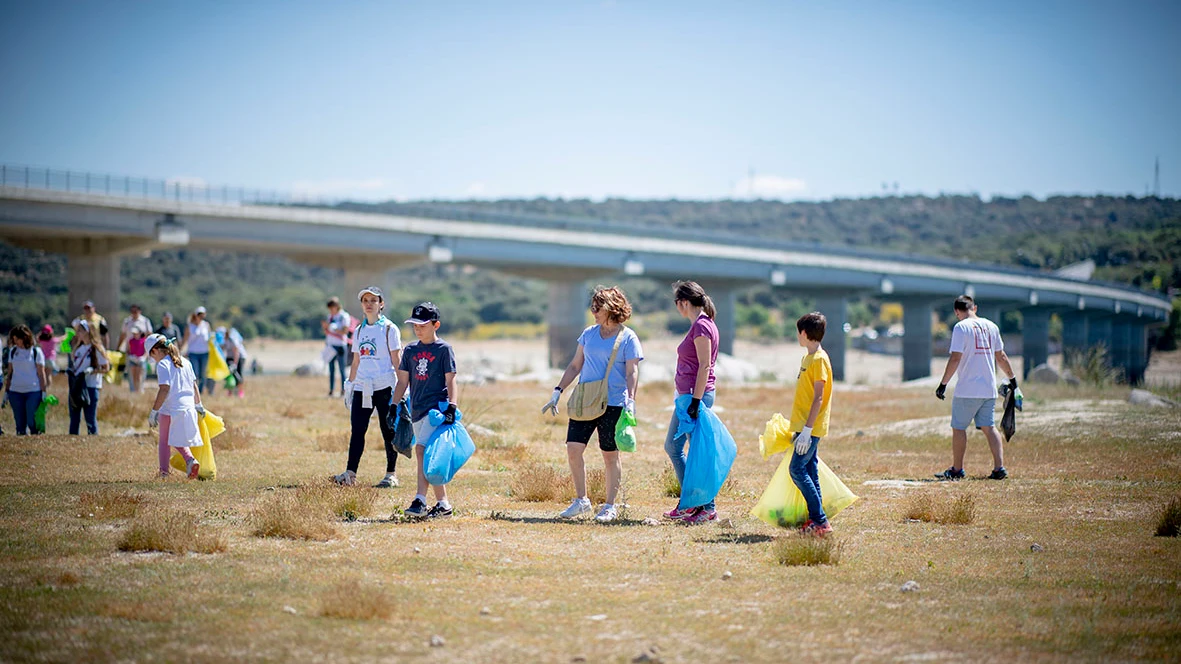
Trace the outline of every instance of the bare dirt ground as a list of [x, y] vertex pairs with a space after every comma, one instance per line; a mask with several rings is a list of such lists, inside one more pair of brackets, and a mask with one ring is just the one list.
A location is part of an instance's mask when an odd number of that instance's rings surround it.
[[[623, 459], [627, 509], [617, 525], [557, 521], [570, 489], [537, 503], [522, 499], [520, 479], [543, 467], [565, 475], [564, 419], [539, 415], [549, 387], [530, 380], [461, 385], [459, 401], [479, 448], [449, 488], [457, 513], [447, 521], [405, 522], [400, 513], [414, 495], [409, 462], [399, 461], [400, 489], [370, 490], [385, 464], [374, 422], [359, 475], [366, 488], [320, 490], [324, 478], [343, 469], [349, 420], [339, 401], [324, 398], [324, 377], [251, 377], [243, 400], [214, 393], [207, 405], [233, 428], [213, 442], [220, 474], [215, 481], [155, 480], [156, 442], [145, 427], [150, 395], [130, 399], [121, 385], [103, 390], [99, 437], [66, 437], [64, 405], [52, 409], [48, 436], [0, 438], [0, 661], [421, 661], [425, 662], [980, 661], [1175, 661], [1181, 649], [1181, 540], [1152, 536], [1163, 507], [1181, 494], [1181, 411], [1127, 405], [1127, 389], [1028, 385], [1016, 438], [1006, 446], [1009, 481], [984, 480], [992, 464], [980, 434], [970, 433], [966, 481], [944, 484], [930, 478], [949, 463], [948, 411], [926, 385], [848, 385], [834, 397], [833, 431], [821, 444], [821, 456], [861, 499], [834, 519], [839, 565], [781, 566], [774, 547], [800, 537], [747, 516], [780, 462], [760, 458], [757, 439], [767, 418], [790, 404], [791, 384], [725, 385], [719, 391], [722, 419], [738, 441], [739, 455], [719, 500], [720, 521], [694, 528], [650, 521], [676, 502], [665, 493], [668, 383], [645, 381], [639, 394], [640, 448]], [[532, 372], [532, 343], [458, 344], [461, 372], [478, 365], [481, 352], [507, 374]], [[143, 532], [212, 539], [199, 553], [130, 552], [119, 549]], [[966, 525], [907, 520], [917, 495], [940, 507], [969, 499], [976, 512]], [[312, 540], [255, 535], [284, 500], [300, 507], [277, 518], [292, 528], [325, 528]], [[300, 358], [316, 347], [269, 345], [258, 352]], [[777, 354], [740, 344], [740, 360]], [[603, 467], [592, 442], [586, 458], [592, 471]], [[190, 520], [165, 528], [160, 515], [181, 515]], [[775, 360], [794, 374], [792, 348]], [[0, 422], [11, 434], [11, 411], [4, 410]], [[907, 580], [919, 584], [915, 592], [899, 591]]]

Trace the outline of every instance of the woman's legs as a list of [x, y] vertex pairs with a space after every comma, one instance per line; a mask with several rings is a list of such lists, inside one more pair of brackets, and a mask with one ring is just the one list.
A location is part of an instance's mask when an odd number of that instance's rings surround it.
[[586, 480], [585, 463], [583, 455], [587, 444], [569, 441], [568, 440], [567, 445], [568, 461], [576, 493], [576, 498], [581, 499], [587, 498]]
[[90, 403], [84, 406], [84, 413], [89, 434], [94, 435], [98, 434], [97, 413], [97, 408], [100, 392], [99, 388], [87, 387], [85, 389], [89, 392], [90, 398]]
[[[674, 410], [666, 437], [665, 450], [671, 462], [679, 484], [683, 483], [687, 455], [685, 450], [685, 446], [688, 439], [688, 435], [677, 436], [676, 433], [679, 426], [679, 421]], [[702, 405], [708, 408], [712, 408], [715, 398], [715, 391], [710, 390], [703, 394]], [[703, 507], [709, 510], [715, 509], [715, 503], [712, 501]]]
[[391, 405], [390, 401], [392, 397], [392, 387], [374, 392], [373, 401], [378, 417], [379, 425], [383, 438], [387, 463], [386, 474], [395, 473], [398, 455], [393, 446], [395, 431], [389, 424], [389, 416], [391, 411], [395, 406]]
[[205, 376], [209, 358], [208, 353], [188, 353], [187, 358], [191, 364], [196, 379], [195, 384], [198, 392], [205, 392]]
[[[347, 464], [346, 469], [355, 473], [358, 469], [360, 460], [364, 450], [366, 435], [373, 408], [363, 408], [363, 393], [355, 390], [352, 395], [352, 406], [350, 410], [351, 433]], [[376, 393], [373, 398], [376, 400]]]
[[130, 384], [130, 391], [133, 393], [140, 393], [142, 389], [144, 371], [142, 364], [129, 364]]
[[606, 503], [615, 505], [621, 483], [622, 467], [620, 454], [618, 450], [602, 452], [605, 466], [606, 484]]

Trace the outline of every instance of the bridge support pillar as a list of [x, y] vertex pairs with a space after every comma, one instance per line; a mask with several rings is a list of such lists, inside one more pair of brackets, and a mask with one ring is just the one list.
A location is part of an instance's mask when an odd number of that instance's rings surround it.
[[1088, 318], [1086, 314], [1079, 312], [1062, 313], [1063, 333], [1062, 344], [1063, 348], [1064, 362], [1071, 354], [1085, 351], [1087, 344]]
[[1089, 348], [1097, 346], [1102, 346], [1107, 349], [1109, 362], [1111, 358], [1113, 320], [1107, 316], [1089, 315], [1087, 321], [1087, 329], [1086, 346]]
[[916, 299], [902, 299], [904, 332], [903, 341], [903, 381], [909, 381], [929, 376], [932, 356], [932, 304], [930, 299]]
[[736, 333], [736, 289], [732, 287], [724, 288], [712, 288], [707, 291], [715, 305], [716, 311], [715, 323], [719, 332], [719, 352], [733, 356]]
[[1134, 322], [1130, 327], [1130, 338], [1127, 377], [1128, 383], [1135, 386], [1143, 384], [1148, 361], [1148, 326]]
[[120, 256], [115, 253], [67, 253], [68, 314], [76, 317], [81, 310], [82, 301], [92, 300], [98, 312], [106, 317], [111, 325], [117, 324], [122, 313], [120, 303], [121, 276], [120, 271]]
[[999, 305], [991, 304], [977, 304], [977, 315], [990, 321], [997, 325], [998, 329], [1002, 326], [1002, 320], [1004, 313], [1004, 308]]
[[1112, 367], [1121, 373], [1122, 377], [1130, 382], [1130, 372], [1132, 364], [1132, 350], [1135, 325], [1127, 321], [1116, 318], [1111, 325], [1111, 343], [1110, 347]]
[[[816, 296], [815, 301], [815, 309], [826, 317], [826, 329], [823, 341], [823, 346], [828, 354], [831, 362], [834, 381], [845, 381], [846, 353], [846, 347], [847, 341], [844, 326], [847, 321], [847, 296], [843, 294], [824, 293]], [[793, 330], [795, 324], [789, 323]]]
[[549, 366], [553, 368], [564, 369], [572, 359], [577, 349], [577, 340], [586, 325], [589, 295], [585, 280], [550, 280], [548, 284], [547, 333]]
[[389, 285], [389, 270], [375, 264], [363, 262], [359, 264], [345, 267], [342, 284], [343, 291], [339, 295], [342, 307], [357, 319], [364, 316], [357, 295], [360, 290], [368, 286], [377, 286], [383, 290], [387, 307], [384, 312], [386, 316], [400, 326], [405, 314], [410, 312], [391, 312], [388, 307], [391, 296]]
[[1047, 362], [1048, 358], [1050, 310], [1041, 308], [1027, 308], [1022, 310], [1023, 318], [1023, 379], [1028, 377], [1033, 368]]

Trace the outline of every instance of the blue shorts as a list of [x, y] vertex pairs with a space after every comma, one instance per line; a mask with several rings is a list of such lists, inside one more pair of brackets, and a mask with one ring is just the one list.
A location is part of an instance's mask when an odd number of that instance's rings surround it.
[[981, 398], [953, 397], [952, 402], [951, 428], [957, 430], [966, 430], [974, 420], [976, 427], [991, 427], [995, 425], [995, 410], [996, 398]]

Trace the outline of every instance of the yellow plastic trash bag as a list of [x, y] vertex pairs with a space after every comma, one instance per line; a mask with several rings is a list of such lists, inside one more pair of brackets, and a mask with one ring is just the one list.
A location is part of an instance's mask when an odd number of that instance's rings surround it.
[[121, 384], [123, 373], [126, 366], [126, 355], [119, 351], [106, 351], [109, 364], [109, 369], [105, 376], [107, 383], [116, 385]]
[[790, 422], [779, 413], [775, 413], [766, 425], [764, 434], [759, 437], [759, 447], [762, 455], [765, 460], [775, 454], [787, 451], [792, 448], [792, 438], [790, 428]]
[[[225, 431], [224, 420], [210, 411], [206, 411], [206, 417], [197, 419], [203, 445], [189, 448], [194, 457], [200, 465], [198, 476], [200, 480], [211, 480], [216, 478], [216, 464], [211, 443], [211, 439]], [[170, 465], [174, 468], [183, 471], [186, 466], [184, 459], [174, 451], [170, 460]]]
[[[222, 381], [231, 374], [231, 372], [220, 349], [211, 337], [209, 344], [209, 360], [207, 365], [205, 378], [214, 381]], [[199, 381], [202, 377], [197, 377]]]
[[[804, 498], [792, 480], [789, 471], [792, 456], [788, 455], [782, 461], [756, 506], [751, 510], [750, 514], [772, 525], [788, 528], [800, 526], [808, 519], [808, 510]], [[830, 519], [858, 499], [822, 460], [818, 459], [818, 476], [821, 488], [822, 504], [826, 516]]]

